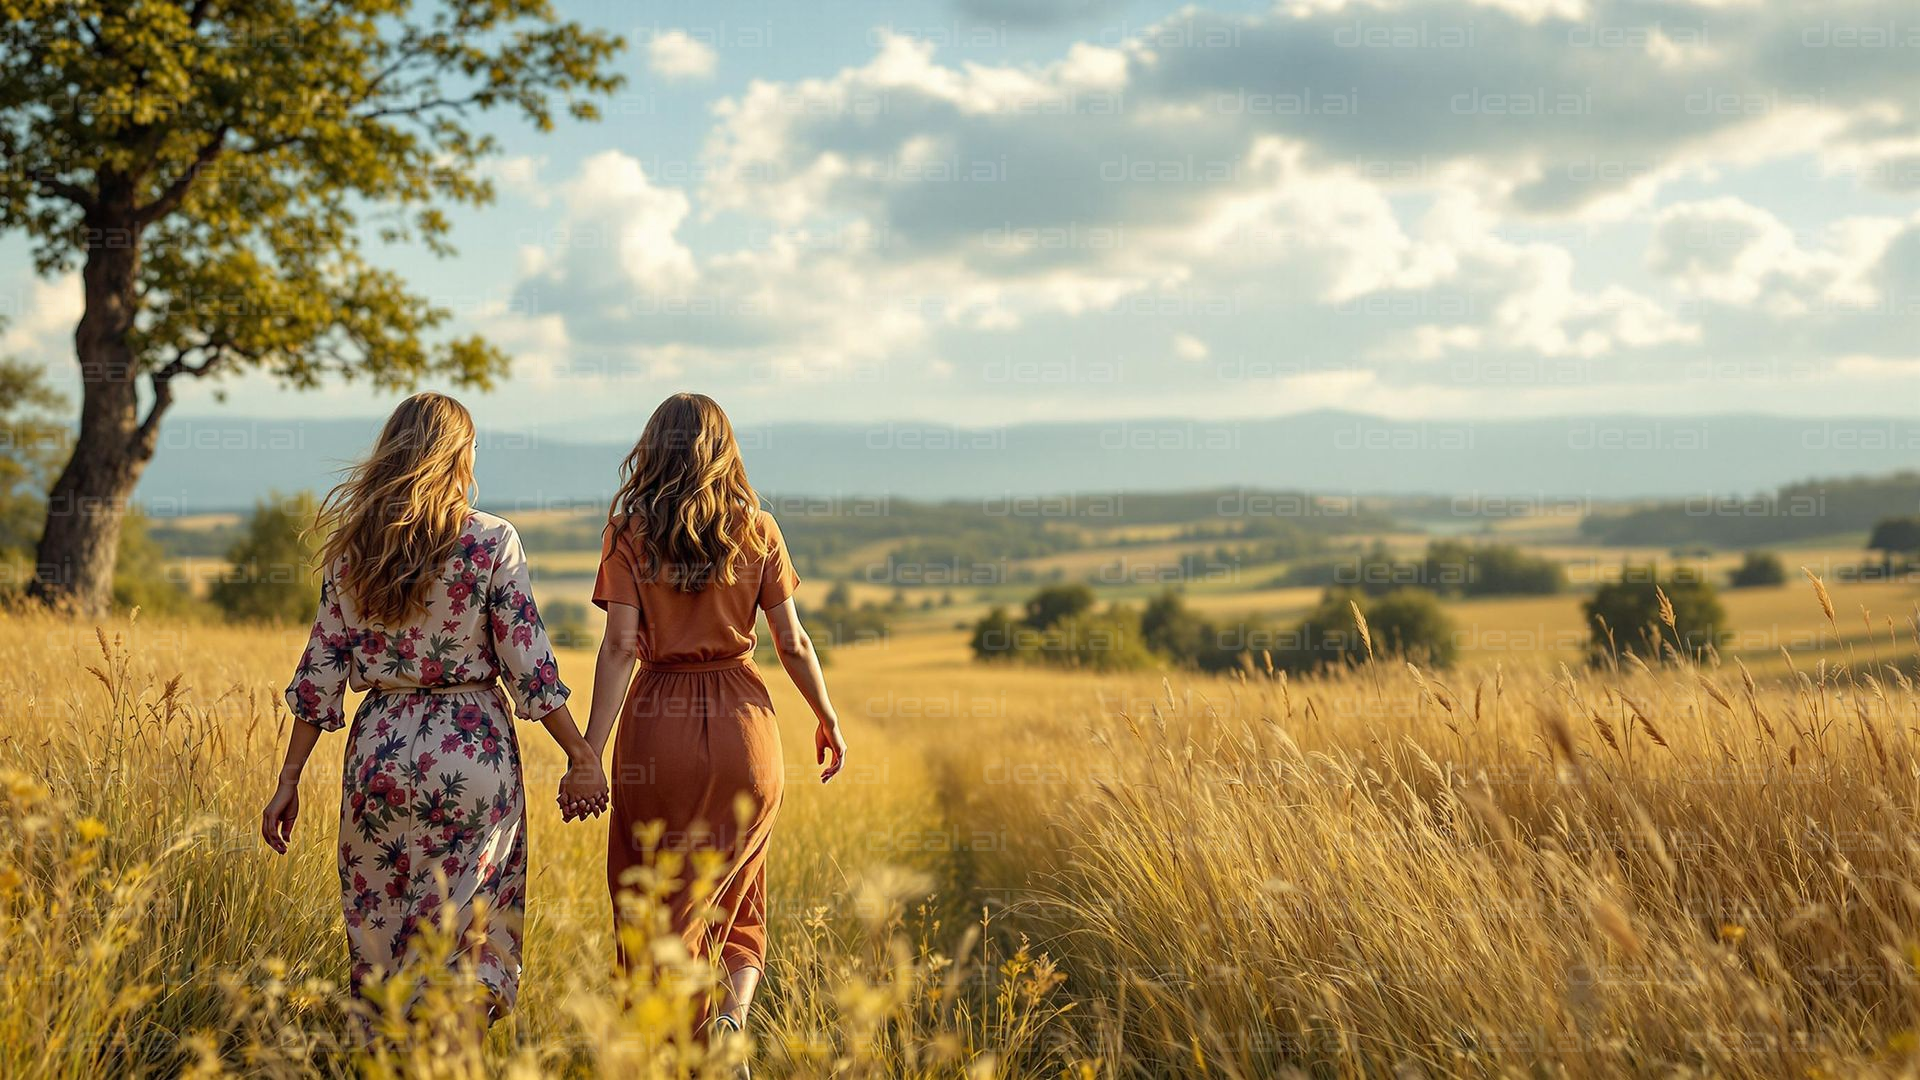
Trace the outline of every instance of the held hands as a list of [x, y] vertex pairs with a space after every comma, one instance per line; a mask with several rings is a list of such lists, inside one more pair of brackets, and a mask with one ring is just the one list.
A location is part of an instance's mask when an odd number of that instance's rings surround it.
[[[824, 785], [841, 771], [847, 751], [847, 746], [836, 717], [820, 720], [815, 732], [816, 763], [826, 765], [821, 774], [821, 781]], [[828, 763], [829, 752], [832, 759]]]
[[299, 810], [298, 782], [282, 779], [262, 814], [261, 833], [264, 841], [276, 852], [283, 855], [287, 852]]
[[561, 780], [556, 801], [562, 811], [563, 821], [596, 817], [608, 808], [610, 801], [609, 785], [598, 756], [572, 758], [568, 770]]

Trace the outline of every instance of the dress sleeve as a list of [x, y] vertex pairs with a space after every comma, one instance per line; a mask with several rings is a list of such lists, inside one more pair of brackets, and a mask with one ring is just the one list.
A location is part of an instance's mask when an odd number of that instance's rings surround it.
[[772, 549], [763, 563], [758, 598], [759, 608], [770, 611], [792, 596], [801, 580], [795, 570], [784, 538], [776, 522], [770, 514], [762, 514], [764, 526], [772, 543]]
[[608, 525], [604, 532], [601, 558], [592, 594], [593, 604], [605, 611], [610, 603], [616, 603], [636, 607], [640, 606], [638, 585], [635, 579], [629, 532], [619, 521]]
[[285, 696], [294, 717], [329, 732], [344, 726], [344, 693], [353, 657], [353, 643], [346, 622], [334, 569], [330, 567], [323, 578], [317, 614], [306, 646]]
[[487, 597], [487, 616], [502, 678], [522, 719], [539, 720], [565, 704], [571, 691], [560, 681], [555, 657], [532, 594], [528, 564], [518, 533], [509, 528], [495, 555]]

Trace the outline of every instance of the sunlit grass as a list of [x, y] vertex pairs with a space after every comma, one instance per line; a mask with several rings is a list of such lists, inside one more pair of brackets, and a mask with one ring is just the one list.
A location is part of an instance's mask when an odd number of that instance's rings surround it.
[[[354, 1010], [339, 991], [347, 976], [333, 853], [339, 791], [338, 737], [324, 741], [302, 784], [302, 814], [291, 854], [276, 858], [255, 834], [287, 719], [276, 688], [301, 636], [271, 629], [119, 622], [101, 631], [22, 610], [0, 623], [0, 687], [15, 705], [0, 747], [0, 952], [1, 1074], [97, 1077], [101, 1069], [296, 1074], [322, 1071], [473, 1076], [508, 1067], [521, 1074], [723, 1075], [727, 1061], [672, 1049], [674, 1024], [701, 982], [689, 974], [626, 985], [612, 973], [612, 919], [604, 882], [605, 823], [564, 825], [543, 795], [558, 781], [563, 760], [534, 725], [520, 729], [531, 796], [528, 926], [520, 1012], [482, 1039], [468, 1004], [451, 990], [378, 1028], [386, 1036], [363, 1046]], [[1045, 964], [1014, 935], [973, 930], [943, 851], [919, 840], [947, 830], [917, 756], [890, 756], [877, 739], [831, 790], [809, 785], [811, 732], [790, 708], [783, 717], [793, 774], [769, 880], [775, 956], [751, 1029], [768, 1069], [809, 1075], [816, 1065], [870, 1075], [949, 1075], [976, 1062], [1066, 1059], [1067, 1043], [1040, 1044], [1059, 1007], [1038, 1001], [1014, 1018], [974, 1005], [1031, 976], [1001, 970], [1002, 961]], [[575, 680], [591, 670], [572, 656]]]
[[[908, 631], [883, 644], [838, 650], [830, 675], [854, 751], [846, 775], [827, 788], [813, 781], [809, 721], [795, 691], [769, 671], [791, 770], [770, 863], [770, 980], [750, 1024], [759, 1076], [1149, 1075], [1806, 1076], [1908, 1075], [1920, 1062], [1920, 847], [1913, 843], [1920, 790], [1914, 630], [1876, 585], [1833, 585], [1831, 619], [1802, 584], [1733, 600], [1799, 635], [1777, 678], [1748, 678], [1738, 664], [1590, 670], [1519, 651], [1443, 674], [1384, 663], [1314, 680], [1097, 675], [971, 665], [955, 630]], [[290, 631], [127, 622], [95, 629], [24, 611], [0, 623], [0, 685], [14, 711], [0, 742], [0, 1073], [95, 1077], [110, 1072], [723, 1076], [734, 1052], [704, 1053], [682, 1031], [702, 974], [667, 942], [635, 982], [613, 976], [602, 824], [563, 826], [546, 798], [562, 762], [537, 729], [522, 727], [532, 810], [527, 962], [519, 1013], [483, 1036], [454, 980], [422, 1010], [386, 1009], [365, 1045], [349, 1002], [332, 849], [341, 741], [326, 740], [308, 773], [294, 852], [275, 858], [253, 834], [285, 728], [277, 691], [301, 637]], [[566, 653], [562, 670], [583, 695], [591, 676], [587, 656]]]

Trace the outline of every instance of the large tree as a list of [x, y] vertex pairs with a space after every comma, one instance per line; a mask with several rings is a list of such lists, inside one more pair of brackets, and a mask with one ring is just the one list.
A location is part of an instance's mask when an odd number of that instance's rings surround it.
[[418, 243], [449, 254], [447, 203], [484, 203], [493, 193], [477, 166], [498, 147], [470, 123], [479, 112], [507, 109], [548, 131], [559, 109], [584, 120], [597, 116], [592, 100], [620, 85], [607, 66], [622, 42], [559, 19], [543, 0], [0, 0], [0, 231], [21, 230], [32, 239], [37, 272], [56, 276], [80, 267], [85, 305], [74, 336], [83, 399], [73, 452], [51, 489], [32, 591], [48, 602], [96, 612], [106, 605], [122, 512], [154, 448], [177, 381], [260, 369], [299, 389], [333, 376], [364, 379], [380, 389], [408, 389], [429, 375], [483, 388], [506, 368], [506, 357], [483, 340], [441, 332], [451, 314], [367, 260], [362, 239]]

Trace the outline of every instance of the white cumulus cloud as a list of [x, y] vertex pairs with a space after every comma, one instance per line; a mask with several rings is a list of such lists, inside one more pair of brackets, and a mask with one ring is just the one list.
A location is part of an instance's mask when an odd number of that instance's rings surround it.
[[646, 43], [649, 68], [654, 75], [668, 81], [691, 81], [709, 79], [717, 68], [718, 55], [713, 47], [682, 30], [675, 29], [655, 32]]

